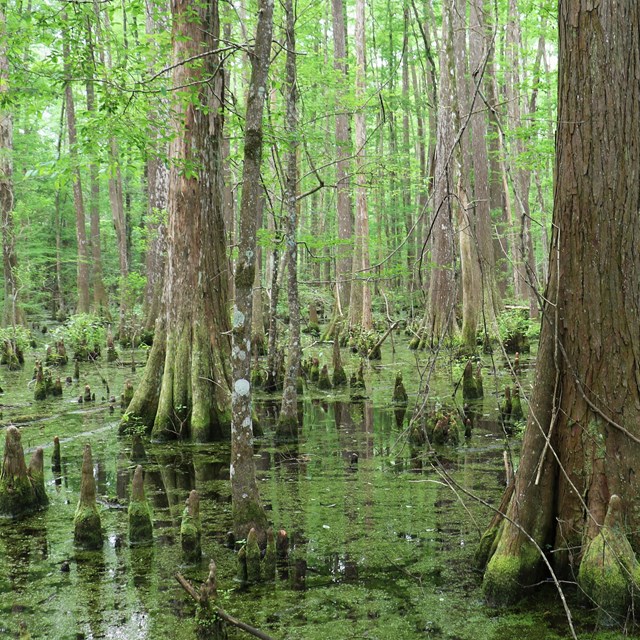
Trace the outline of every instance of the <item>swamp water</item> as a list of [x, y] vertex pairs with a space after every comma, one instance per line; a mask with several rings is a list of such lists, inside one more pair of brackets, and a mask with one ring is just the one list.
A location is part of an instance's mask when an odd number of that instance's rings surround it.
[[[82, 365], [81, 381], [66, 388], [62, 399], [34, 403], [29, 383], [32, 359], [22, 372], [3, 372], [5, 389], [2, 425], [20, 421], [24, 450], [45, 446], [45, 480], [50, 504], [46, 510], [20, 521], [0, 521], [0, 638], [19, 638], [22, 623], [34, 639], [77, 640], [99, 638], [137, 640], [194, 639], [194, 605], [173, 577], [178, 570], [196, 585], [206, 578], [209, 557], [218, 564], [220, 605], [229, 613], [280, 639], [390, 639], [437, 638], [460, 639], [547, 639], [569, 637], [566, 621], [553, 594], [527, 602], [518, 609], [499, 611], [485, 607], [472, 555], [491, 516], [490, 510], [468, 496], [468, 491], [497, 506], [505, 484], [503, 457], [506, 439], [497, 420], [498, 398], [490, 392], [509, 383], [507, 373], [499, 367], [497, 383], [485, 373], [484, 418], [467, 443], [440, 452], [439, 458], [413, 457], [396, 417], [390, 402], [395, 371], [401, 367], [410, 397], [408, 419], [419, 388], [412, 354], [406, 361], [371, 367], [368, 378], [371, 400], [356, 404], [346, 402], [349, 397], [306, 390], [303, 408], [304, 421], [297, 442], [276, 447], [273, 437], [273, 405], [265, 398], [256, 403], [266, 435], [256, 443], [255, 459], [261, 494], [275, 528], [284, 528], [305, 550], [308, 565], [306, 591], [292, 591], [285, 580], [269, 586], [238, 588], [234, 553], [224, 546], [231, 516], [228, 444], [145, 445], [146, 458], [132, 461], [131, 439], [116, 436], [120, 409], [110, 414], [101, 378], [119, 393], [130, 373], [114, 365]], [[73, 518], [79, 495], [83, 443], [91, 443], [105, 542], [101, 552], [78, 552], [73, 547]], [[134, 468], [139, 462], [145, 469], [145, 492], [154, 512], [154, 543], [152, 547], [129, 548], [126, 511]], [[179, 533], [180, 520], [185, 499], [193, 487], [200, 493], [203, 528], [203, 559], [199, 565], [182, 564]], [[462, 366], [444, 363], [430, 385], [449, 400]], [[56, 478], [51, 471], [52, 440], [59, 435], [62, 449], [62, 475]], [[77, 400], [86, 382], [94, 389], [98, 402], [79, 405]], [[230, 638], [250, 637], [240, 631], [230, 630]], [[393, 362], [393, 356], [385, 350], [382, 363]], [[63, 377], [73, 372], [70, 364], [61, 370]], [[585, 613], [584, 629], [592, 629]], [[517, 452], [517, 441], [507, 444]], [[598, 637], [621, 637], [610, 633]]]

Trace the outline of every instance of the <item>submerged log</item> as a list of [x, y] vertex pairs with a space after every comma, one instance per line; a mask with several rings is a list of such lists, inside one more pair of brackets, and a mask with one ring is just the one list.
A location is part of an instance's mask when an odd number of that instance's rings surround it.
[[90, 444], [85, 444], [83, 455], [82, 472], [80, 496], [74, 519], [74, 541], [77, 546], [84, 549], [93, 550], [101, 549], [103, 544], [103, 536], [100, 517], [96, 503], [96, 488], [93, 467], [91, 449]]
[[189, 596], [199, 605], [198, 618], [198, 637], [207, 640], [226, 640], [227, 636], [225, 623], [240, 629], [262, 640], [274, 640], [268, 634], [229, 615], [222, 609], [215, 606], [217, 595], [216, 566], [212, 559], [209, 566], [209, 574], [207, 580], [201, 587], [199, 592], [179, 573], [175, 574], [176, 579]]

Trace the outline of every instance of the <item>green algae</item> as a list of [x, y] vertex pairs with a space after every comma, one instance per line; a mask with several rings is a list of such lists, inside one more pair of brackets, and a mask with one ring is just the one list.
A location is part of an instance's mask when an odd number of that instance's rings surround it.
[[[367, 386], [373, 402], [357, 406], [305, 399], [303, 421], [296, 441], [284, 449], [272, 446], [273, 421], [258, 402], [266, 436], [255, 446], [261, 495], [275, 528], [285, 528], [294, 538], [303, 533], [308, 569], [305, 592], [292, 592], [280, 576], [274, 586], [253, 586], [248, 593], [235, 589], [236, 554], [222, 545], [232, 515], [228, 477], [229, 445], [153, 444], [145, 440], [145, 492], [154, 512], [156, 541], [151, 547], [128, 547], [127, 493], [132, 473], [130, 439], [116, 437], [118, 416], [110, 416], [100, 401], [86, 407], [70, 403], [34, 428], [27, 426], [23, 438], [28, 451], [41, 444], [49, 457], [53, 435], [61, 436], [61, 485], [47, 467], [44, 478], [52, 506], [9, 527], [0, 526], [0, 636], [18, 637], [18, 610], [34, 638], [123, 637], [150, 640], [167, 637], [193, 640], [195, 609], [172, 577], [183, 562], [179, 532], [181, 510], [193, 487], [201, 494], [202, 557], [216, 559], [225, 610], [278, 638], [335, 639], [362, 637], [416, 640], [422, 638], [510, 640], [567, 637], [567, 627], [555, 599], [532, 600], [524, 610], [498, 611], [485, 607], [472, 559], [480, 533], [492, 514], [465, 498], [474, 521], [425, 459], [420, 471], [414, 470], [409, 452], [396, 444], [399, 434], [389, 402], [393, 374], [401, 368], [409, 394], [416, 395], [419, 381], [407, 368], [410, 361], [399, 348], [396, 362], [383, 350], [383, 366], [367, 370]], [[447, 471], [465, 487], [482, 487], [482, 496], [497, 504], [501, 497], [502, 432], [494, 434], [481, 425], [470, 443], [446, 454]], [[91, 439], [104, 542], [100, 552], [77, 552], [73, 546], [73, 514], [79, 491], [82, 443]], [[124, 371], [102, 367], [112, 389], [122, 389]], [[99, 397], [101, 380], [88, 365], [79, 390], [89, 383]], [[189, 577], [195, 585], [206, 578], [206, 562], [188, 566]], [[590, 638], [597, 622], [569, 603]], [[447, 375], [434, 383], [434, 394], [449, 395], [453, 386]], [[10, 387], [22, 388], [25, 403], [31, 399], [26, 383], [17, 371]], [[358, 359], [344, 360], [351, 371], [359, 365]], [[352, 452], [360, 454], [357, 465], [348, 464]], [[59, 570], [65, 560], [71, 565], [68, 574]], [[619, 638], [621, 633], [605, 632], [600, 637]], [[5, 416], [25, 409], [4, 408]]]

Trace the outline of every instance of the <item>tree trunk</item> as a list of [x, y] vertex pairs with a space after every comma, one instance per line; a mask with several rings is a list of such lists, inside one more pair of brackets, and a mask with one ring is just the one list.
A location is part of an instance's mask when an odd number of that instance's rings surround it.
[[[139, 419], [149, 425], [151, 410], [145, 413], [137, 409], [141, 406], [153, 407], [157, 398], [152, 434], [155, 439], [188, 438], [206, 440], [228, 436], [230, 420], [230, 372], [227, 367], [230, 351], [225, 235], [222, 213], [221, 150], [223, 119], [222, 101], [224, 90], [222, 66], [217, 54], [203, 56], [198, 65], [175, 65], [172, 76], [172, 85], [181, 88], [173, 105], [173, 126], [175, 134], [170, 147], [171, 166], [169, 176], [168, 222], [166, 283], [164, 287], [165, 339], [155, 340], [144, 375], [123, 422]], [[219, 23], [217, 2], [205, 5], [184, 0], [177, 0], [172, 3], [173, 27], [172, 35], [173, 57], [175, 62], [215, 50], [218, 44]], [[151, 393], [154, 397], [139, 397]]]
[[119, 328], [118, 332], [122, 338], [127, 310], [127, 299], [128, 277], [129, 268], [128, 263], [127, 228], [127, 221], [125, 216], [122, 175], [120, 165], [120, 153], [116, 139], [112, 136], [109, 140], [109, 174], [108, 185], [109, 197], [116, 236], [118, 251], [118, 259], [120, 275], [119, 284]]
[[485, 329], [493, 327], [495, 318], [495, 312], [498, 306], [495, 276], [495, 260], [492, 234], [491, 207], [489, 171], [489, 159], [487, 149], [487, 115], [479, 88], [482, 84], [489, 58], [489, 53], [485, 48], [485, 39], [484, 34], [486, 30], [483, 14], [483, 0], [472, 0], [470, 8], [469, 41], [469, 56], [471, 72], [470, 89], [472, 93], [470, 123], [472, 131], [472, 152], [473, 160], [475, 224], [474, 235], [476, 242], [480, 273], [481, 298]]
[[[148, 115], [149, 133], [152, 143], [146, 163], [147, 191], [147, 213], [145, 222], [147, 238], [147, 248], [145, 258], [146, 283], [144, 297], [144, 329], [151, 332], [154, 328], [156, 319], [160, 316], [165, 263], [166, 241], [166, 225], [165, 220], [168, 196], [169, 170], [164, 158], [160, 129], [161, 114], [155, 109], [151, 109]], [[148, 35], [156, 34], [167, 28], [165, 21], [158, 17], [160, 7], [154, 2], [146, 2], [146, 30]], [[161, 100], [161, 112], [167, 107], [166, 100]], [[153, 61], [149, 61], [150, 70], [154, 68]]]
[[425, 322], [426, 337], [432, 346], [436, 345], [443, 336], [452, 334], [456, 326], [455, 315], [456, 293], [455, 270], [455, 256], [451, 196], [454, 184], [452, 156], [452, 148], [454, 139], [453, 112], [453, 90], [451, 74], [453, 68], [452, 33], [452, 7], [447, 4], [443, 7], [442, 46], [440, 62], [435, 160], [434, 205], [432, 224], [432, 262], [435, 266], [432, 270]]
[[[98, 170], [95, 160], [93, 158], [89, 166], [90, 198], [90, 231], [92, 263], [93, 305], [94, 311], [99, 314], [108, 314], [109, 310], [108, 299], [103, 280], [102, 257], [100, 231], [100, 188]], [[87, 110], [89, 114], [95, 115], [95, 94], [93, 76], [89, 75], [86, 82], [86, 92]]]
[[358, 329], [370, 330], [373, 325], [371, 306], [371, 292], [368, 280], [370, 274], [368, 209], [367, 204], [367, 180], [364, 172], [366, 164], [366, 154], [365, 150], [366, 138], [365, 98], [366, 88], [365, 29], [365, 0], [356, 0], [355, 25], [356, 70], [355, 77], [355, 99], [359, 106], [355, 116], [355, 133], [356, 195], [355, 246], [353, 256], [353, 280], [351, 288], [349, 315], [349, 326], [351, 330]]
[[285, 129], [288, 139], [284, 197], [286, 213], [285, 237], [287, 256], [289, 320], [289, 343], [288, 358], [283, 389], [283, 395], [278, 427], [279, 436], [288, 436], [297, 433], [298, 424], [297, 405], [298, 398], [297, 387], [301, 356], [300, 321], [300, 305], [298, 293], [297, 260], [298, 176], [297, 164], [298, 160], [298, 144], [297, 139], [298, 131], [296, 62], [294, 25], [295, 18], [292, 0], [285, 0], [286, 26], [286, 112]]
[[[554, 218], [550, 268], [535, 384], [515, 488], [503, 521], [484, 535], [484, 556], [491, 556], [485, 572], [484, 592], [495, 602], [511, 602], [540, 577], [542, 549], [550, 549], [549, 558], [560, 573], [575, 572], [579, 562], [581, 586], [599, 604], [616, 602], [625, 607], [636, 579], [625, 572], [618, 582], [608, 579], [603, 566], [587, 550], [598, 534], [614, 535], [608, 523], [603, 527], [606, 511], [622, 510], [614, 547], [619, 551], [627, 536], [636, 552], [640, 547], [640, 516], [636, 498], [640, 489], [640, 475], [636, 473], [640, 438], [640, 383], [636, 366], [640, 359], [640, 300], [638, 296], [640, 261], [636, 239], [640, 233], [638, 176], [640, 164], [640, 35], [640, 9], [637, 3], [604, 3], [594, 6], [581, 0], [561, 0], [559, 14], [559, 87]], [[609, 567], [617, 567], [624, 560], [609, 557]], [[582, 582], [582, 576], [591, 572], [592, 583]]]
[[480, 320], [482, 308], [482, 285], [478, 249], [476, 210], [473, 203], [476, 199], [472, 194], [471, 180], [473, 163], [470, 118], [472, 100], [466, 42], [468, 27], [466, 23], [466, 0], [456, 0], [453, 13], [453, 49], [455, 69], [456, 95], [456, 111], [458, 126], [461, 130], [460, 139], [460, 174], [458, 178], [458, 189], [459, 197], [455, 209], [457, 215], [462, 293], [462, 315], [461, 348], [468, 353], [474, 353], [476, 349], [478, 324]]
[[[89, 163], [89, 183], [90, 194], [89, 205], [90, 227], [90, 240], [92, 263], [93, 307], [94, 312], [100, 315], [109, 315], [109, 306], [107, 294], [103, 279], [102, 257], [100, 231], [100, 187], [98, 167], [96, 163], [97, 154], [94, 154]], [[86, 88], [86, 108], [91, 118], [96, 116], [94, 76], [93, 68], [90, 66], [87, 71]], [[90, 60], [95, 60], [95, 49], [93, 35], [89, 19], [86, 30], [87, 38], [88, 56]]]
[[251, 528], [256, 528], [262, 538], [266, 533], [267, 518], [261, 504], [255, 477], [255, 466], [253, 458], [252, 401], [251, 384], [251, 341], [253, 290], [255, 276], [257, 227], [261, 212], [262, 188], [260, 177], [262, 149], [262, 125], [271, 47], [274, 0], [263, 0], [260, 4], [255, 43], [252, 55], [251, 77], [247, 97], [247, 108], [245, 126], [244, 162], [241, 206], [239, 224], [239, 243], [235, 277], [235, 302], [234, 306], [231, 361], [233, 369], [231, 477], [233, 521], [234, 531], [238, 539], [246, 537]]
[[65, 81], [65, 94], [69, 147], [69, 151], [73, 185], [74, 203], [76, 215], [77, 265], [78, 313], [88, 313], [90, 309], [89, 283], [90, 279], [85, 214], [78, 155], [75, 110], [72, 83], [72, 72], [70, 58], [70, 35], [67, 28], [68, 18], [65, 11], [61, 14], [63, 26], [63, 61]]
[[352, 240], [353, 229], [351, 190], [349, 173], [351, 146], [349, 120], [349, 116], [343, 100], [347, 76], [346, 22], [343, 0], [332, 0], [332, 8], [334, 47], [334, 67], [339, 77], [337, 88], [335, 128], [336, 152], [337, 157], [336, 172], [338, 238], [341, 244], [337, 247], [336, 272], [336, 282], [339, 305], [344, 313], [347, 309], [349, 304], [351, 284], [350, 282], [352, 265], [351, 250], [347, 244]]
[[[17, 264], [18, 266], [15, 243], [13, 212], [14, 205], [13, 182], [13, 122], [12, 113], [0, 106], [0, 212], [2, 228], [2, 240], [5, 296], [4, 301], [3, 326], [20, 324], [24, 322], [24, 314], [18, 301]], [[7, 32], [6, 18], [4, 11], [0, 8], [0, 105], [6, 104], [9, 91], [9, 63], [8, 54], [9, 40]]]
[[509, 65], [505, 77], [505, 89], [509, 126], [512, 131], [512, 138], [509, 168], [512, 178], [518, 220], [515, 221], [512, 246], [513, 252], [515, 287], [516, 297], [528, 302], [533, 315], [537, 315], [537, 305], [535, 271], [532, 267], [534, 258], [531, 231], [529, 197], [531, 177], [528, 169], [516, 166], [514, 161], [525, 152], [524, 142], [518, 134], [518, 129], [522, 126], [520, 84], [521, 79], [519, 70], [522, 42], [518, 0], [509, 0], [509, 13], [506, 31], [506, 55]]

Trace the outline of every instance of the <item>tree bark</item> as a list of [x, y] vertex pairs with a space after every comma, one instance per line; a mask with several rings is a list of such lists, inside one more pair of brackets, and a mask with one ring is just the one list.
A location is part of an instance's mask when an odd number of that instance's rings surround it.
[[473, 180], [474, 192], [475, 224], [474, 235], [476, 242], [479, 265], [482, 306], [484, 317], [484, 327], [489, 328], [493, 326], [498, 305], [495, 275], [495, 258], [492, 234], [490, 183], [489, 177], [490, 169], [487, 147], [487, 115], [481, 95], [480, 90], [486, 71], [489, 59], [489, 53], [486, 49], [484, 36], [486, 29], [484, 18], [482, 0], [472, 0], [470, 4], [469, 47], [469, 57], [471, 74], [470, 89], [472, 93], [470, 123], [472, 134]]
[[[163, 98], [160, 109], [151, 109], [148, 115], [148, 126], [151, 146], [146, 163], [147, 191], [147, 213], [145, 223], [147, 238], [147, 248], [145, 258], [146, 283], [144, 297], [144, 330], [152, 331], [161, 312], [162, 290], [164, 278], [166, 243], [166, 216], [169, 180], [169, 169], [165, 159], [167, 149], [161, 143], [160, 124], [161, 114], [168, 106]], [[149, 0], [146, 4], [146, 27], [147, 35], [152, 36], [167, 28], [166, 21], [161, 16], [159, 3]], [[149, 68], [154, 69], [153, 61], [149, 60]], [[157, 46], [153, 49], [156, 54], [160, 53]]]
[[355, 25], [356, 70], [355, 77], [355, 99], [359, 106], [355, 116], [355, 130], [356, 198], [355, 243], [352, 272], [353, 278], [351, 289], [349, 316], [349, 326], [351, 330], [370, 330], [373, 325], [371, 306], [371, 292], [368, 280], [370, 274], [368, 209], [367, 204], [367, 182], [365, 173], [366, 159], [366, 122], [365, 113], [366, 73], [365, 20], [365, 0], [356, 0]]
[[[1, 106], [0, 111], [0, 212], [2, 228], [2, 240], [5, 296], [4, 300], [3, 321], [3, 326], [20, 324], [24, 322], [24, 314], [18, 299], [19, 291], [16, 272], [18, 264], [16, 252], [13, 214], [14, 204], [13, 181], [13, 115], [6, 106]], [[0, 8], [0, 104], [5, 105], [9, 102], [8, 98], [10, 90], [10, 74], [8, 52], [9, 41], [7, 30], [6, 18], [4, 11]]]
[[[198, 65], [186, 65], [179, 62], [216, 49], [218, 45], [219, 23], [217, 2], [204, 5], [186, 0], [175, 0], [172, 5], [173, 87], [181, 87], [172, 106], [174, 135], [170, 148], [171, 165], [169, 177], [167, 268], [164, 290], [164, 319], [165, 339], [155, 340], [143, 378], [122, 424], [138, 419], [147, 424], [157, 397], [152, 434], [155, 439], [187, 438], [207, 440], [228, 436], [230, 421], [230, 374], [228, 362], [230, 351], [230, 326], [228, 316], [228, 283], [224, 226], [222, 210], [221, 155], [224, 86], [222, 66], [217, 54], [205, 55]], [[137, 410], [141, 405], [147, 407], [147, 413]]]
[[[620, 495], [623, 520], [618, 531], [638, 551], [640, 516], [635, 499], [640, 489], [640, 477], [637, 471], [640, 441], [640, 380], [637, 369], [640, 353], [640, 297], [640, 259], [636, 239], [640, 231], [638, 182], [640, 162], [640, 9], [637, 3], [604, 3], [594, 6], [583, 0], [561, 0], [559, 7], [559, 74], [554, 216], [550, 269], [534, 389], [514, 491], [502, 523], [486, 533], [484, 544], [490, 558], [485, 575], [484, 592], [495, 602], [511, 602], [539, 578], [542, 565], [540, 549], [550, 548], [549, 558], [559, 572], [575, 571], [590, 543], [601, 532], [608, 505], [618, 504], [611, 496]], [[623, 580], [623, 592], [614, 594], [623, 604], [631, 584]], [[597, 578], [604, 592], [615, 587], [605, 585], [602, 571]]]
[[476, 212], [471, 180], [473, 163], [470, 118], [472, 97], [469, 79], [469, 68], [466, 43], [466, 36], [468, 29], [466, 22], [466, 0], [456, 0], [453, 13], [453, 50], [455, 70], [456, 98], [456, 118], [460, 129], [459, 156], [460, 174], [458, 178], [458, 197], [455, 209], [457, 216], [462, 292], [462, 315], [461, 348], [468, 353], [476, 352], [477, 329], [482, 309], [482, 283], [479, 263]]
[[453, 8], [447, 2], [443, 8], [442, 37], [439, 76], [436, 142], [434, 166], [434, 208], [432, 222], [432, 269], [425, 322], [425, 337], [433, 347], [445, 336], [453, 333], [456, 326], [454, 307], [456, 303], [455, 253], [451, 197], [454, 185], [454, 167], [452, 161], [452, 149], [454, 138], [453, 91], [451, 73], [453, 68], [452, 15]]
[[72, 175], [74, 202], [76, 218], [77, 260], [77, 282], [78, 298], [77, 313], [88, 313], [90, 309], [90, 301], [89, 288], [90, 280], [85, 212], [78, 155], [75, 106], [73, 94], [70, 46], [69, 42], [68, 19], [65, 11], [61, 15], [63, 27], [63, 70], [65, 78], [65, 96], [70, 160]]
[[286, 26], [286, 42], [287, 50], [285, 66], [286, 70], [286, 112], [285, 129], [288, 140], [286, 159], [285, 192], [284, 197], [286, 214], [285, 235], [287, 258], [289, 318], [289, 344], [288, 357], [283, 388], [283, 396], [278, 423], [278, 435], [287, 437], [296, 434], [298, 426], [297, 403], [298, 399], [297, 388], [301, 357], [300, 318], [300, 305], [298, 291], [297, 262], [298, 258], [297, 245], [298, 209], [298, 143], [297, 138], [298, 132], [297, 91], [295, 39], [295, 17], [292, 0], [285, 0]]
[[518, 219], [515, 225], [512, 243], [516, 297], [529, 303], [532, 316], [537, 315], [536, 281], [531, 230], [529, 198], [531, 177], [528, 169], [515, 166], [514, 160], [525, 152], [524, 143], [518, 132], [522, 125], [522, 114], [520, 87], [520, 65], [522, 41], [518, 0], [509, 0], [509, 9], [506, 30], [506, 57], [509, 62], [509, 66], [505, 75], [505, 89], [509, 127], [513, 132], [509, 167], [512, 177], [515, 200]]
[[[90, 200], [90, 231], [92, 263], [93, 305], [94, 311], [99, 314], [108, 314], [109, 309], [107, 293], [103, 281], [102, 256], [100, 232], [100, 187], [98, 169], [94, 158], [89, 166]], [[90, 114], [95, 115], [95, 92], [93, 76], [91, 72], [86, 82], [86, 92], [87, 110]], [[92, 44], [90, 39], [90, 48]]]
[[239, 247], [235, 275], [235, 303], [233, 308], [231, 361], [233, 370], [231, 478], [234, 532], [238, 538], [245, 538], [251, 528], [256, 528], [262, 538], [266, 533], [267, 518], [261, 504], [256, 481], [253, 448], [251, 375], [251, 341], [253, 290], [256, 264], [256, 238], [258, 221], [261, 216], [262, 183], [260, 178], [262, 149], [262, 125], [271, 47], [274, 0], [261, 0], [254, 48], [251, 57], [251, 75], [247, 97], [247, 108], [245, 124], [244, 164], [239, 229]]
[[337, 249], [336, 270], [336, 283], [340, 306], [344, 313], [347, 309], [349, 304], [351, 283], [350, 283], [352, 263], [349, 244], [352, 240], [353, 232], [353, 221], [351, 191], [349, 172], [351, 148], [351, 139], [348, 113], [344, 103], [343, 95], [346, 88], [347, 74], [346, 21], [343, 0], [332, 0], [333, 37], [334, 49], [334, 68], [338, 77], [336, 84], [336, 103], [335, 132], [337, 163], [336, 164], [337, 215], [339, 245]]

